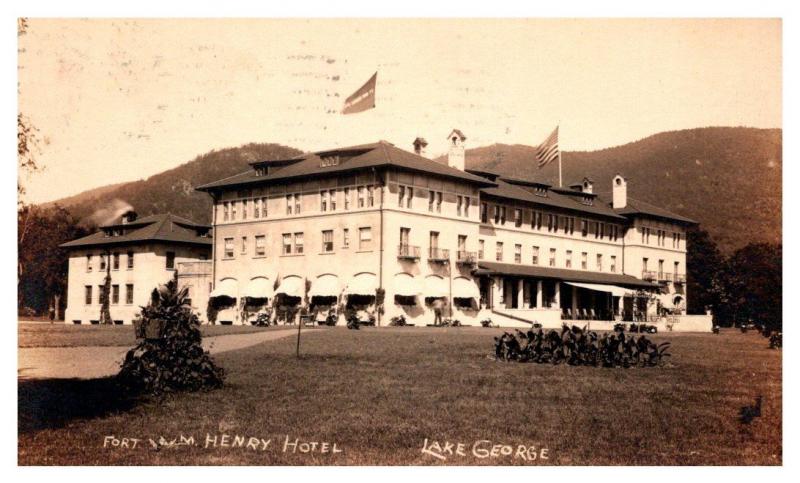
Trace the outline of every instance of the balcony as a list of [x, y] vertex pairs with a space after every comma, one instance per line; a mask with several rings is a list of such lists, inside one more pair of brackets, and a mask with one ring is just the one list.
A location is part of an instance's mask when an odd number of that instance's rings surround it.
[[407, 244], [402, 244], [398, 246], [398, 254], [397, 258], [403, 260], [413, 260], [415, 261], [420, 259], [420, 247], [416, 246], [412, 246]]
[[431, 247], [429, 250], [429, 254], [428, 259], [430, 262], [439, 263], [443, 263], [449, 261], [449, 249], [443, 249]]
[[673, 279], [674, 283], [678, 284], [682, 284], [686, 283], [686, 275], [684, 274], [675, 273]]
[[650, 271], [644, 270], [642, 273], [642, 279], [648, 281], [656, 281], [657, 279], [657, 275], [655, 271]]
[[457, 253], [457, 259], [456, 263], [462, 265], [473, 266], [476, 264], [477, 260], [476, 252], [463, 251], [459, 250]]

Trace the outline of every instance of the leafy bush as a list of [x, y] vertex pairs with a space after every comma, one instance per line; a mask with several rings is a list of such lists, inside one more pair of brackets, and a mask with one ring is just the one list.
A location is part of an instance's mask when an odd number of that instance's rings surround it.
[[146, 338], [127, 353], [118, 376], [119, 381], [130, 390], [151, 394], [185, 390], [193, 391], [220, 387], [223, 383], [224, 371], [215, 364], [207, 352], [203, 349], [201, 341], [200, 322], [197, 316], [186, 303], [187, 289], [177, 290], [177, 276], [164, 286], [153, 290], [150, 302], [147, 307], [143, 307], [140, 315], [135, 322], [135, 326], [153, 338]]

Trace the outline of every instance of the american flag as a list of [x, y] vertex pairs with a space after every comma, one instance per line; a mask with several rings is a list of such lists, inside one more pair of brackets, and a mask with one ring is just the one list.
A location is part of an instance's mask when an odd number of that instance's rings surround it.
[[559, 127], [557, 126], [553, 132], [538, 146], [536, 153], [536, 158], [538, 162], [538, 167], [541, 168], [559, 157], [558, 136]]

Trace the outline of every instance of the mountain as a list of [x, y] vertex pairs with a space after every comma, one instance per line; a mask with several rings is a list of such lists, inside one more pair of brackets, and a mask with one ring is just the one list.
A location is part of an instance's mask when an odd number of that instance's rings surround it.
[[[781, 207], [782, 133], [780, 129], [760, 129], [736, 127], [711, 127], [661, 133], [623, 145], [595, 151], [562, 153], [564, 185], [576, 182], [587, 176], [594, 180], [596, 193], [610, 192], [612, 177], [618, 172], [627, 178], [629, 195], [698, 220], [726, 254], [752, 242], [781, 242]], [[79, 218], [96, 223], [106, 222], [132, 205], [141, 216], [168, 212], [209, 224], [211, 201], [207, 194], [193, 191], [194, 186], [233, 175], [249, 169], [248, 161], [294, 156], [302, 151], [278, 144], [254, 143], [244, 146], [211, 151], [177, 167], [142, 180], [99, 188], [53, 202], [65, 207]], [[467, 167], [494, 171], [520, 178], [530, 178], [557, 184], [557, 163], [552, 163], [539, 171], [535, 166], [532, 146], [495, 144], [466, 150]]]
[[[618, 172], [627, 179], [629, 196], [657, 205], [697, 220], [724, 252], [729, 253], [749, 243], [758, 242], [780, 243], [782, 236], [782, 131], [778, 129], [760, 129], [740, 127], [710, 127], [660, 133], [624, 145], [593, 151], [561, 153], [564, 186], [581, 181], [585, 176], [593, 179], [596, 193], [611, 193], [611, 178]], [[497, 144], [465, 151], [467, 168], [483, 169], [519, 178], [530, 178], [558, 185], [558, 163], [554, 162], [539, 170], [534, 160], [534, 146]], [[437, 161], [446, 162], [445, 156]]]
[[211, 223], [211, 198], [205, 193], [195, 191], [194, 187], [212, 181], [228, 177], [250, 169], [248, 163], [257, 160], [289, 157], [301, 154], [300, 150], [278, 144], [252, 143], [240, 147], [213, 150], [177, 167], [141, 180], [93, 189], [68, 198], [60, 199], [46, 205], [58, 204], [66, 208], [75, 216], [84, 221], [95, 224], [107, 223], [119, 216], [127, 209], [134, 207], [140, 216], [169, 212], [202, 223]]

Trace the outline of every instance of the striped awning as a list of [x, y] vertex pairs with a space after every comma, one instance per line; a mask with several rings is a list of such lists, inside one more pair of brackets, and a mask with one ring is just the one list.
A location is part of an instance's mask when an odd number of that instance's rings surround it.
[[425, 282], [423, 292], [424, 297], [435, 297], [433, 298], [447, 297], [449, 293], [447, 280], [441, 277], [435, 276], [430, 276], [425, 278]]
[[632, 289], [627, 289], [620, 287], [611, 285], [597, 284], [584, 283], [570, 282], [564, 282], [567, 284], [573, 286], [590, 290], [598, 291], [603, 292], [610, 293], [614, 296], [623, 297], [633, 293]]
[[223, 296], [233, 298], [237, 298], [238, 294], [238, 285], [237, 280], [229, 278], [221, 280], [217, 283], [215, 287], [212, 291], [209, 296], [211, 298]]
[[453, 280], [453, 285], [452, 294], [454, 298], [472, 298], [480, 301], [480, 292], [477, 284], [473, 281], [464, 277], [458, 277]]
[[375, 296], [378, 285], [377, 282], [377, 277], [371, 273], [361, 273], [354, 276], [348, 283], [344, 291], [344, 295], [356, 295]]
[[242, 294], [242, 297], [255, 298], [272, 298], [274, 293], [273, 288], [273, 283], [268, 279], [264, 277], [258, 277], [250, 280]]
[[333, 296], [338, 297], [341, 292], [341, 288], [339, 280], [337, 276], [331, 274], [327, 274], [319, 277], [313, 281], [309, 293], [309, 297], [313, 297], [317, 296], [322, 297], [329, 297]]
[[401, 273], [394, 276], [392, 288], [395, 295], [411, 297], [419, 295], [422, 291], [419, 280], [407, 273]]
[[297, 276], [284, 277], [275, 293], [276, 295], [283, 294], [292, 297], [303, 297], [305, 291], [304, 288], [304, 283], [303, 279]]

